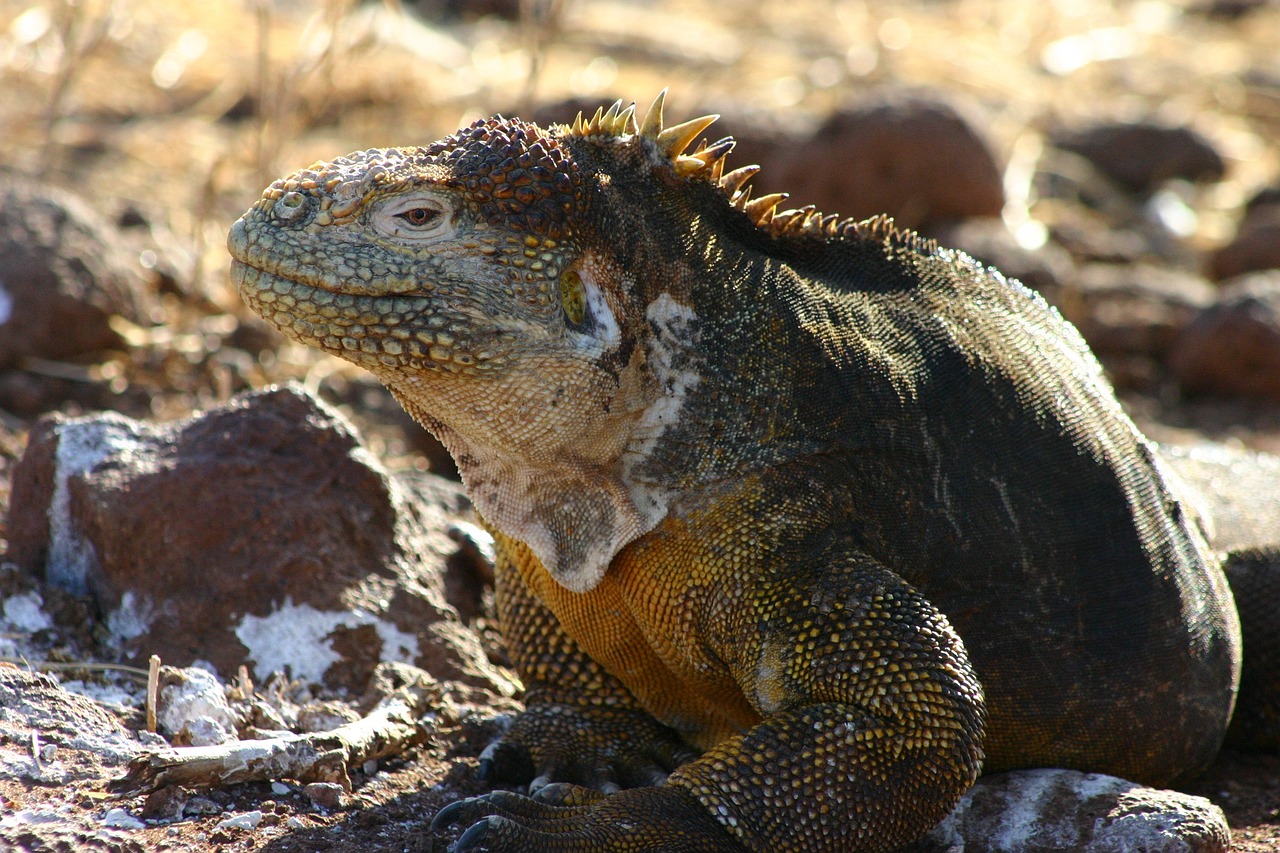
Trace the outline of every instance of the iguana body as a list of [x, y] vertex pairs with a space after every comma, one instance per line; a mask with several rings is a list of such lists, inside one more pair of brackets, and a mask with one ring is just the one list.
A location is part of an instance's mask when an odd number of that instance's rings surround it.
[[370, 368], [450, 448], [476, 505], [498, 536], [498, 607], [528, 708], [481, 764], [491, 778], [532, 782], [541, 802], [502, 793], [447, 809], [443, 821], [474, 821], [459, 850], [886, 850], [925, 833], [984, 769], [1065, 765], [1160, 784], [1197, 772], [1215, 755], [1231, 714], [1240, 664], [1238, 621], [1220, 570], [1168, 489], [1148, 445], [1124, 416], [1080, 337], [1035, 295], [966, 258], [874, 221], [857, 224], [803, 210], [776, 213], [777, 196], [752, 201], [741, 186], [752, 170], [722, 171], [731, 140], [689, 148], [710, 120], [663, 128], [660, 99], [641, 126], [620, 107], [551, 131], [497, 117], [425, 148], [361, 152], [276, 182], [230, 233], [235, 279], [249, 304], [291, 336]]

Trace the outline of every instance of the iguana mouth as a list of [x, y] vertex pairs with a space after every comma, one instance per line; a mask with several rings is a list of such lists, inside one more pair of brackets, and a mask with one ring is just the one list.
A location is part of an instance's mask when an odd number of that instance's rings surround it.
[[442, 312], [430, 310], [433, 304], [428, 300], [403, 296], [375, 296], [336, 292], [265, 270], [237, 258], [231, 265], [231, 277], [245, 303], [291, 338], [359, 363], [369, 368], [405, 366], [458, 372], [475, 368], [480, 361], [490, 362], [494, 354], [487, 352], [474, 353], [460, 348], [460, 325]]

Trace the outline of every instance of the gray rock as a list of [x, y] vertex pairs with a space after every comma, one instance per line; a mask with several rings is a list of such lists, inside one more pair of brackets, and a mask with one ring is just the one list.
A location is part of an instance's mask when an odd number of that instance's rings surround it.
[[91, 699], [67, 691], [52, 677], [0, 665], [0, 779], [23, 779], [46, 784], [62, 784], [73, 779], [99, 778], [102, 765], [122, 765], [142, 750], [119, 720]]
[[963, 853], [970, 850], [991, 853], [1047, 853], [1051, 851], [1079, 851], [1083, 853], [1137, 853], [1142, 850], [1164, 853], [1227, 853], [1231, 835], [1222, 810], [1204, 798], [1168, 790], [1153, 789], [1110, 776], [1068, 770], [1042, 769], [1017, 771], [984, 777], [967, 793], [951, 814], [922, 841], [907, 849], [915, 853]]
[[237, 721], [227, 699], [224, 687], [211, 672], [195, 667], [162, 667], [160, 673], [159, 692], [156, 715], [159, 730], [170, 737], [175, 744], [197, 746], [221, 744], [235, 739]]

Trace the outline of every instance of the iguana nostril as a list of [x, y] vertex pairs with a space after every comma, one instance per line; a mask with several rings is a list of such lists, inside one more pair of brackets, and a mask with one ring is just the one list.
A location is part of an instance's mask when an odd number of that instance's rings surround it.
[[297, 191], [289, 191], [280, 197], [274, 205], [273, 212], [278, 219], [285, 222], [294, 222], [304, 217], [310, 210], [312, 206], [310, 196]]

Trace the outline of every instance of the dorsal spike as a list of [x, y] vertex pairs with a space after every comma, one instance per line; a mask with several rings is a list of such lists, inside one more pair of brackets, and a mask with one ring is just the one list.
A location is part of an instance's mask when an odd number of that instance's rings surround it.
[[772, 213], [779, 203], [790, 196], [786, 193], [770, 193], [747, 203], [743, 208], [744, 212], [758, 225], [768, 222], [772, 218]]
[[777, 212], [773, 214], [770, 224], [777, 232], [781, 233], [792, 229], [798, 222], [802, 222], [806, 214], [803, 209], [793, 209], [795, 208]]
[[598, 107], [590, 120], [586, 123], [585, 132], [589, 134], [599, 133], [602, 119], [604, 114], [604, 107]]
[[570, 134], [580, 135], [585, 132], [584, 121], [584, 117], [582, 111], [579, 111], [576, 117], [568, 129]]
[[735, 193], [730, 197], [731, 206], [743, 210], [749, 202], [751, 197], [752, 187], [748, 186]]
[[618, 122], [619, 115], [622, 109], [622, 100], [618, 99], [609, 106], [602, 116], [600, 124], [603, 132], [613, 132], [615, 126]]
[[759, 172], [761, 167], [757, 165], [747, 165], [724, 174], [720, 180], [720, 185], [730, 197], [734, 196], [749, 179]]
[[711, 165], [710, 179], [714, 184], [719, 184], [722, 180], [725, 158], [721, 157], [713, 161]]
[[656, 141], [659, 148], [672, 160], [681, 155], [694, 139], [719, 118], [718, 113], [693, 119], [671, 127], [663, 129], [658, 135]]
[[635, 118], [636, 106], [633, 101], [627, 108], [623, 110], [619, 117], [620, 133], [635, 135], [638, 131], [638, 126]]
[[663, 129], [663, 108], [668, 89], [663, 88], [658, 94], [644, 117], [639, 130], [639, 135], [656, 140]]
[[680, 155], [672, 162], [677, 173], [682, 176], [690, 176], [707, 168], [706, 164], [702, 159], [692, 156]]
[[737, 143], [730, 137], [725, 137], [708, 146], [704, 142], [692, 156], [697, 157], [706, 163], [711, 164], [721, 160], [731, 152]]

